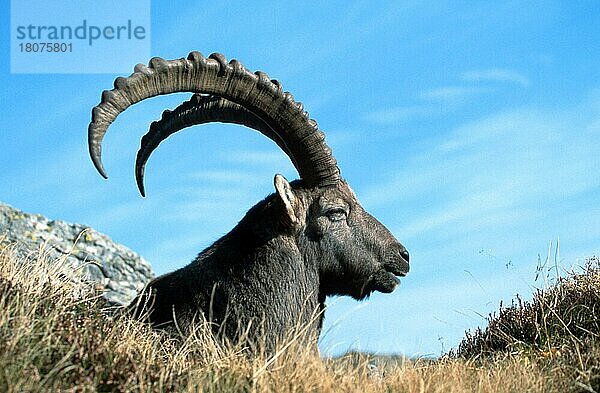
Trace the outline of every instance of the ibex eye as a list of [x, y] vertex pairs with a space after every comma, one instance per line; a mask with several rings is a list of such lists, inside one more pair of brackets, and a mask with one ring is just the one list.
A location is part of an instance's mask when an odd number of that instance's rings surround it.
[[328, 218], [332, 221], [341, 221], [346, 219], [347, 215], [346, 211], [344, 209], [340, 208], [334, 208], [329, 210], [325, 213]]

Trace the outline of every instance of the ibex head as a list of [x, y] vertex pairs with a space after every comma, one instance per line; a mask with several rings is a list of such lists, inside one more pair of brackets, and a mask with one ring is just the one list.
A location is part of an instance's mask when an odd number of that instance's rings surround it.
[[289, 226], [294, 229], [294, 234], [300, 249], [307, 259], [319, 262], [321, 290], [326, 295], [349, 295], [360, 300], [374, 291], [392, 292], [400, 281], [394, 276], [405, 276], [409, 269], [409, 256], [406, 250], [383, 225], [363, 209], [353, 192], [344, 180], [340, 179], [335, 185], [308, 189], [304, 188], [301, 183], [289, 183], [279, 175], [275, 175], [276, 199], [280, 201]]
[[[286, 238], [278, 245], [280, 249], [255, 252], [253, 263], [292, 264], [294, 269], [313, 269], [318, 273], [318, 296], [348, 295], [361, 300], [373, 291], [392, 292], [399, 282], [396, 276], [403, 276], [409, 271], [408, 252], [383, 225], [364, 210], [348, 185], [340, 176], [340, 170], [316, 123], [290, 93], [283, 92], [280, 83], [261, 72], [251, 73], [234, 59], [229, 64], [221, 54], [213, 54], [208, 59], [193, 51], [187, 58], [169, 61], [153, 57], [148, 67], [139, 64], [130, 78], [116, 78], [114, 90], [103, 92], [101, 103], [94, 108], [88, 134], [89, 147], [92, 160], [102, 176], [107, 177], [101, 159], [101, 143], [109, 125], [127, 107], [148, 97], [177, 92], [194, 92], [194, 96], [173, 111], [165, 111], [160, 121], [153, 122], [148, 133], [143, 137], [136, 161], [136, 178], [141, 194], [145, 194], [143, 180], [146, 162], [155, 148], [170, 135], [189, 126], [211, 122], [237, 123], [255, 129], [274, 141], [289, 156], [301, 179], [290, 183], [280, 175], [275, 176], [275, 193], [251, 209], [236, 228], [253, 237], [257, 248], [275, 237]], [[217, 243], [198, 256], [197, 262], [207, 267]]]

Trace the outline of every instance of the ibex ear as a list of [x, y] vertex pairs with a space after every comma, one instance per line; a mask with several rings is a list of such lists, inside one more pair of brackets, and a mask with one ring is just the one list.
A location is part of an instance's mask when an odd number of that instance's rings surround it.
[[276, 174], [274, 180], [274, 184], [279, 198], [284, 206], [286, 212], [288, 217], [292, 224], [296, 224], [298, 220], [294, 211], [293, 206], [295, 204], [296, 198], [291, 186], [287, 180], [280, 174]]

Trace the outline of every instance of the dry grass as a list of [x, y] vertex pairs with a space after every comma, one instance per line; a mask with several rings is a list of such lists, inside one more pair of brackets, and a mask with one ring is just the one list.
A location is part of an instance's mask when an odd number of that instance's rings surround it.
[[558, 277], [555, 283], [544, 289], [538, 289], [529, 303], [518, 297], [508, 308], [501, 307], [497, 315], [490, 315], [489, 324], [484, 330], [478, 329], [473, 333], [468, 333], [452, 356], [472, 359], [487, 359], [500, 356], [509, 356], [529, 359], [535, 358], [553, 374], [563, 380], [565, 390], [573, 382], [576, 387], [583, 391], [600, 391], [600, 259], [593, 257], [587, 261], [584, 267], [578, 272], [572, 272], [565, 277]]
[[[458, 356], [448, 356], [440, 360], [386, 361], [362, 354], [352, 354], [336, 359], [323, 359], [300, 343], [292, 340], [274, 358], [264, 355], [250, 356], [243, 343], [232, 345], [215, 341], [207, 326], [202, 325], [187, 339], [151, 330], [145, 325], [127, 318], [110, 316], [93, 290], [83, 293], [71, 281], [72, 272], [60, 261], [45, 261], [42, 252], [36, 265], [25, 264], [16, 259], [11, 247], [0, 248], [0, 391], [14, 392], [31, 391], [138, 391], [277, 392], [517, 392], [575, 391], [593, 387], [598, 375], [598, 309], [581, 309], [572, 320], [560, 317], [562, 329], [553, 322], [552, 314], [562, 306], [548, 301], [558, 296], [544, 298], [544, 324], [533, 323], [546, 334], [546, 339], [534, 335], [537, 347], [527, 342], [530, 336], [520, 335], [509, 329], [501, 331], [514, 338], [498, 344], [493, 333], [479, 332], [467, 338], [459, 350]], [[502, 322], [492, 322], [491, 326], [507, 327], [513, 321], [526, 321], [534, 313], [525, 303], [515, 306], [525, 311], [501, 311]], [[597, 269], [589, 272], [590, 278], [581, 278], [595, 291], [595, 308], [598, 303], [600, 275]], [[568, 302], [588, 301], [588, 295], [578, 296], [569, 292]], [[580, 280], [575, 279], [565, 286], [580, 292]], [[578, 334], [591, 328], [596, 330], [586, 336]], [[580, 358], [563, 355], [580, 352]], [[576, 338], [553, 339], [559, 335]], [[552, 356], [541, 356], [549, 350]], [[590, 312], [595, 320], [585, 317]], [[519, 348], [515, 342], [525, 343]]]

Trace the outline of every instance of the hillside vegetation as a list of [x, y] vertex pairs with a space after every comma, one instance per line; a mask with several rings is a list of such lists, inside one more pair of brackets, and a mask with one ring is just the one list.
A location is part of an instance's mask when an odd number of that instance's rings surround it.
[[101, 297], [92, 289], [84, 290], [70, 278], [75, 274], [62, 260], [47, 261], [42, 251], [35, 265], [24, 263], [15, 257], [12, 246], [0, 248], [0, 392], [43, 391], [103, 391], [310, 392], [531, 392], [600, 391], [600, 262], [592, 257], [583, 271], [558, 280], [556, 284], [536, 293], [531, 303], [516, 299], [514, 304], [491, 316], [488, 328], [468, 334], [456, 350], [437, 360], [404, 360], [379, 358], [365, 354], [351, 354], [337, 359], [323, 359], [292, 338], [273, 356], [262, 355], [250, 356], [243, 343], [227, 344], [215, 341], [208, 326], [201, 326], [188, 338], [151, 330], [145, 324], [118, 316], [105, 309]]

